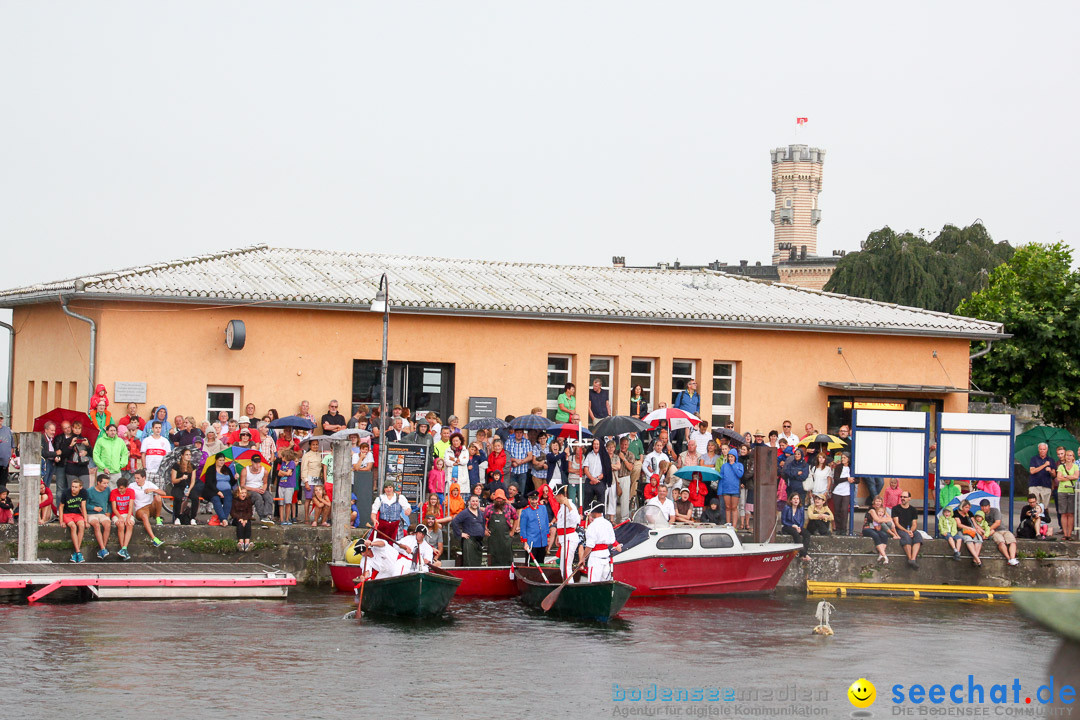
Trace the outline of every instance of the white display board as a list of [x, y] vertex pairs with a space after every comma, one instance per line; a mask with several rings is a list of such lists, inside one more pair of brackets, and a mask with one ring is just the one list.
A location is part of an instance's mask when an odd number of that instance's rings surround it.
[[937, 470], [939, 478], [958, 480], [1008, 480], [1012, 479], [1013, 453], [1013, 417], [1009, 415], [995, 415], [975, 413], [940, 413]]
[[927, 471], [927, 449], [929, 433], [929, 415], [924, 412], [900, 411], [855, 410], [853, 419], [855, 452], [853, 474], [858, 477], [875, 476], [905, 478], [925, 478]]

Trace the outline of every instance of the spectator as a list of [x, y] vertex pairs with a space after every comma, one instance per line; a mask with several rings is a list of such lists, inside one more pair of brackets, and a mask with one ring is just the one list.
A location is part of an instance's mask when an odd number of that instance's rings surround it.
[[450, 445], [451, 430], [449, 426], [444, 426], [440, 428], [439, 434], [440, 439], [436, 442], [433, 443], [433, 455], [441, 458]]
[[[471, 496], [468, 505], [454, 516], [451, 525], [454, 536], [460, 538], [461, 544], [461, 566], [466, 567], [478, 567], [482, 565], [482, 544], [484, 539], [488, 534], [484, 524], [484, 516], [480, 509], [479, 497]], [[458, 486], [453, 486], [451, 492], [455, 491]]]
[[960, 531], [957, 521], [950, 508], [944, 508], [938, 518], [938, 532], [946, 540], [953, 552], [953, 559], [959, 562], [961, 544], [963, 541], [963, 535]]
[[110, 493], [109, 502], [112, 513], [112, 524], [116, 526], [119, 546], [118, 555], [125, 560], [130, 560], [130, 555], [127, 548], [133, 533], [135, 522], [134, 509], [135, 493], [129, 486], [129, 480], [122, 476], [117, 481], [117, 488]]
[[465, 498], [461, 495], [460, 488], [456, 485], [449, 486], [447, 497], [447, 512], [450, 517], [454, 517], [465, 508]]
[[709, 423], [705, 420], [701, 420], [698, 424], [696, 429], [690, 432], [688, 440], [688, 448], [690, 440], [694, 442], [698, 454], [703, 455], [707, 450], [708, 443], [712, 440], [712, 436], [708, 429]]
[[412, 444], [417, 444], [424, 445], [430, 448], [434, 443], [434, 439], [430, 432], [430, 422], [425, 418], [421, 418], [417, 421], [415, 431], [408, 434], [405, 438], [405, 442]]
[[487, 472], [482, 494], [484, 497], [493, 498], [496, 491], [502, 490], [505, 496], [509, 494], [509, 488], [505, 482], [502, 473], [496, 470], [488, 470]]
[[435, 499], [440, 504], [445, 503], [445, 484], [444, 459], [437, 457], [433, 461], [433, 468], [428, 472], [427, 485], [427, 491], [430, 497]]
[[[404, 429], [403, 420], [401, 417], [396, 417], [391, 419], [391, 425], [387, 429], [387, 442], [403, 442], [406, 437], [406, 433]], [[453, 431], [451, 427], [451, 435]]]
[[[51, 484], [54, 475], [56, 464], [58, 441], [56, 437], [56, 424], [50, 420], [45, 423], [42, 436], [41, 445], [42, 461], [41, 465], [42, 469], [41, 479], [47, 485]], [[0, 464], [0, 489], [5, 488], [8, 480], [8, 467]], [[2, 426], [3, 419], [0, 412], [0, 458], [3, 458], [3, 431], [8, 429]], [[7, 460], [10, 464], [10, 453]], [[12, 445], [10, 439], [7, 444]]]
[[605, 452], [601, 455], [605, 489], [605, 494], [602, 502], [605, 506], [606, 516], [610, 521], [614, 521], [618, 512], [618, 500], [621, 495], [621, 489], [618, 483], [618, 478], [622, 471], [614, 439], [609, 437], [604, 444]]
[[459, 433], [453, 433], [450, 438], [450, 445], [443, 453], [441, 457], [444, 467], [445, 480], [447, 484], [457, 484], [462, 494], [467, 495], [471, 490], [472, 485], [468, 468], [470, 456], [468, 451], [464, 446], [463, 436]]
[[13, 443], [14, 439], [11, 430], [4, 423], [5, 419], [3, 413], [0, 413], [0, 490], [7, 488], [10, 461], [13, 453]]
[[245, 442], [249, 441], [253, 446], [262, 442], [262, 434], [256, 429], [252, 428], [250, 419], [246, 416], [242, 416], [237, 420], [238, 427], [234, 430], [232, 429], [232, 421], [230, 421], [230, 432], [222, 439], [226, 443], [232, 445], [240, 444], [240, 440], [244, 440], [243, 436], [246, 431], [249, 437]]
[[718, 496], [714, 496], [709, 499], [707, 504], [703, 509], [700, 518], [700, 522], [721, 525], [726, 522], [725, 513]]
[[582, 492], [582, 508], [587, 510], [595, 504], [602, 504], [606, 491], [606, 486], [604, 482], [604, 464], [603, 459], [604, 451], [601, 447], [601, 442], [599, 438], [592, 438], [590, 450], [583, 460], [582, 470], [584, 482]]
[[690, 466], [700, 466], [702, 463], [702, 458], [697, 451], [697, 442], [694, 438], [690, 438], [687, 442], [687, 450], [679, 455], [677, 463], [679, 468]]
[[557, 399], [557, 404], [558, 408], [555, 415], [555, 421], [558, 423], [567, 423], [571, 421], [571, 416], [576, 413], [576, 386], [572, 383], [566, 383], [564, 386], [564, 392], [559, 395]]
[[1052, 489], [1057, 466], [1056, 460], [1048, 455], [1048, 444], [1039, 442], [1037, 454], [1029, 461], [1029, 492], [1035, 495], [1037, 502], [1045, 507], [1049, 506]]
[[642, 463], [642, 470], [650, 480], [657, 475], [663, 483], [670, 486], [673, 482], [674, 474], [676, 468], [671, 455], [667, 454], [665, 444], [661, 438], [653, 442], [653, 450], [644, 459]]
[[1063, 534], [1063, 539], [1071, 541], [1073, 537], [1076, 506], [1076, 490], [1077, 482], [1080, 477], [1080, 470], [1075, 461], [1075, 452], [1071, 450], [1065, 450], [1065, 461], [1058, 466], [1055, 481], [1055, 488], [1057, 492], [1057, 506]]
[[9, 492], [7, 488], [2, 488], [0, 491], [0, 525], [5, 524], [9, 524], [13, 522], [14, 514], [14, 506], [10, 498]]
[[942, 480], [938, 494], [938, 507], [943, 508], [949, 505], [951, 501], [961, 494], [961, 488], [951, 479], [947, 479]]
[[427, 541], [431, 546], [433, 550], [433, 560], [438, 560], [442, 555], [444, 548], [444, 544], [442, 538], [442, 527], [434, 516], [428, 515], [423, 521], [427, 534]]
[[324, 527], [330, 527], [331, 501], [327, 495], [324, 485], [315, 485], [311, 502], [312, 514], [313, 519], [310, 526], [315, 527], [320, 525]]
[[161, 525], [162, 498], [167, 494], [156, 485], [147, 479], [145, 470], [137, 470], [133, 475], [135, 482], [130, 488], [135, 494], [133, 505], [136, 520], [141, 521], [154, 546], [160, 546], [164, 543], [153, 533], [150, 520], [154, 517], [156, 524]]
[[705, 506], [706, 499], [709, 494], [708, 486], [704, 483], [701, 473], [695, 472], [686, 488], [689, 493], [689, 499], [692, 505], [694, 518], [697, 519], [701, 517]]
[[833, 498], [835, 513], [835, 523], [838, 534], [846, 534], [848, 530], [848, 522], [851, 509], [852, 491], [856, 486], [855, 481], [850, 472], [850, 453], [845, 452], [841, 454], [841, 463], [834, 468]]
[[292, 428], [282, 428], [276, 441], [277, 451], [280, 454], [284, 449], [289, 448], [293, 450], [299, 457], [302, 454], [300, 441]]
[[750, 523], [754, 502], [754, 460], [748, 444], [744, 444], [739, 447], [738, 461], [744, 465], [744, 473], [739, 482], [740, 486], [739, 491], [738, 528], [747, 531], [751, 530]]
[[720, 477], [718, 488], [718, 494], [723, 496], [725, 507], [725, 514], [727, 518], [738, 518], [741, 483], [745, 470], [744, 465], [739, 461], [736, 451], [729, 451], [726, 456], [726, 462], [719, 467]]
[[667, 487], [667, 486], [660, 482], [660, 475], [653, 475], [644, 485], [642, 489], [642, 496], [646, 502], [658, 496], [660, 486]]
[[1009, 565], [1015, 566], [1020, 563], [1016, 557], [1017, 549], [1016, 538], [1012, 532], [1002, 526], [1002, 517], [999, 509], [993, 507], [989, 499], [983, 498], [980, 503], [980, 508], [983, 513], [987, 526], [984, 536], [984, 540], [992, 540], [995, 544]]
[[[809, 493], [812, 495], [821, 495], [825, 497], [832, 491], [832, 479], [833, 471], [829, 464], [829, 458], [826, 453], [822, 452], [815, 457], [814, 466], [810, 472], [808, 477], [811, 481], [811, 487]], [[808, 494], [807, 501], [808, 508], [812, 499]]]
[[310, 421], [314, 424], [315, 422], [315, 417], [311, 412], [309, 400], [303, 400], [300, 404], [297, 414], [298, 417], [304, 418]]
[[514, 429], [514, 435], [506, 442], [506, 454], [509, 459], [509, 483], [518, 485], [519, 493], [524, 495], [531, 489], [529, 468], [533, 459], [532, 450], [532, 445], [524, 436], [524, 429]]
[[322, 472], [323, 474], [322, 455], [319, 449], [319, 440], [311, 439], [308, 443], [308, 450], [302, 455], [301, 462], [300, 477], [303, 483], [303, 496], [305, 512], [303, 521], [307, 522], [310, 516], [310, 509], [315, 486], [323, 483]]
[[126, 443], [118, 437], [117, 425], [109, 424], [103, 436], [99, 436], [93, 448], [93, 459], [99, 470], [111, 475], [117, 475], [127, 467], [129, 456]]
[[445, 504], [441, 502], [438, 496], [434, 494], [428, 494], [426, 503], [421, 508], [421, 522], [426, 522], [428, 518], [433, 518], [439, 523], [448, 522], [451, 520], [444, 511]]
[[[367, 413], [365, 405], [357, 405], [354, 409], [352, 414], [346, 424], [347, 429], [367, 429], [366, 426]], [[365, 426], [361, 424], [365, 422]]]
[[[136, 428], [136, 424], [133, 420], [126, 428], [127, 432], [122, 438], [126, 445], [128, 452], [128, 461], [124, 469], [129, 477], [132, 472], [142, 466], [141, 438], [139, 432]], [[120, 432], [120, 428], [118, 428], [118, 437], [121, 437]]]
[[812, 488], [813, 482], [809, 476], [810, 468], [804, 457], [803, 448], [795, 448], [792, 457], [785, 461], [782, 476], [785, 481], [786, 489], [789, 497], [794, 494], [799, 494], [807, 492]]
[[903, 490], [900, 495], [899, 503], [892, 508], [890, 514], [895, 526], [895, 530], [899, 538], [901, 546], [907, 557], [908, 565], [914, 569], [919, 569], [917, 559], [921, 546], [921, 537], [918, 533], [917, 526], [918, 510], [910, 505], [911, 494]]
[[862, 535], [872, 539], [878, 554], [878, 562], [886, 565], [889, 561], [885, 551], [888, 538], [900, 539], [894, 525], [884, 507], [882, 498], [878, 496], [873, 498], [864, 520]]
[[809, 561], [809, 536], [806, 532], [806, 519], [805, 510], [801, 507], [800, 496], [797, 492], [789, 497], [787, 506], [783, 510], [781, 516], [781, 532], [792, 537], [795, 543], [799, 543], [801, 546], [798, 552], [799, 556], [805, 562]]
[[140, 448], [145, 470], [147, 475], [156, 476], [164, 457], [173, 448], [168, 440], [162, 437], [163, 425], [161, 421], [155, 419], [151, 424], [151, 434], [143, 439]]
[[888, 482], [889, 486], [882, 492], [883, 501], [885, 509], [891, 512], [892, 508], [899, 504], [903, 492], [898, 486], [898, 478], [889, 478]]
[[[546, 447], [548, 443], [548, 437], [546, 433], [542, 433], [536, 434], [536, 431], [530, 431], [530, 435], [537, 434], [532, 443], [532, 451], [533, 458], [530, 469], [534, 485], [537, 490], [547, 485], [550, 474], [550, 470], [547, 460], [547, 456]], [[470, 476], [473, 474], [470, 469]]]
[[271, 527], [275, 524], [272, 518], [274, 514], [274, 496], [270, 482], [269, 466], [261, 455], [256, 454], [249, 465], [241, 470], [239, 485], [245, 488], [250, 496], [255, 510], [262, 525]]
[[[172, 425], [168, 419], [168, 411], [166, 406], [162, 405], [156, 407], [149, 422], [152, 430], [153, 423], [156, 421], [161, 424], [160, 432], [160, 436], [167, 438], [172, 429]], [[146, 435], [145, 424], [144, 426], [144, 438]]]
[[39, 496], [38, 514], [39, 514], [38, 520], [39, 524], [44, 524], [52, 521], [56, 508], [54, 501], [54, 495], [47, 485], [42, 481], [40, 485]]
[[1036, 494], [1030, 493], [1027, 499], [1027, 503], [1021, 511], [1019, 523], [1016, 534], [1017, 538], [1032, 539], [1049, 539], [1053, 533], [1050, 517], [1045, 505], [1040, 503]]
[[457, 415], [450, 415], [447, 421], [447, 425], [450, 427], [452, 436], [455, 433], [462, 433], [462, 429], [460, 427], [460, 421]]
[[[690, 379], [686, 384], [684, 389], [679, 392], [676, 397], [672, 408], [682, 410], [696, 417], [700, 415], [700, 410], [701, 400], [700, 395], [697, 391], [698, 387], [696, 379]], [[685, 444], [688, 433], [686, 429], [681, 429], [676, 432], [676, 443], [681, 446]]]
[[75, 477], [71, 480], [70, 488], [60, 498], [61, 525], [69, 530], [74, 552], [71, 557], [71, 563], [82, 563], [84, 558], [81, 552], [81, 542], [88, 522], [86, 506], [89, 499], [87, 491], [82, 488], [81, 478]]
[[792, 424], [790, 420], [784, 420], [782, 424], [782, 431], [777, 438], [780, 440], [784, 440], [788, 446], [793, 447], [799, 442], [799, 437], [792, 433]]
[[192, 459], [191, 450], [185, 448], [181, 453], [179, 460], [169, 471], [172, 493], [173, 505], [174, 525], [189, 524], [195, 524], [195, 518], [198, 514], [199, 504], [198, 497], [193, 501], [189, 500], [187, 509], [184, 508], [184, 502], [189, 495], [196, 478], [196, 469]]
[[251, 528], [253, 508], [253, 500], [246, 487], [241, 484], [235, 488], [230, 509], [230, 517], [236, 529], [237, 545], [238, 550], [245, 552], [251, 549]]
[[814, 494], [810, 505], [805, 509], [806, 525], [806, 536], [815, 535], [827, 536], [831, 534], [830, 529], [831, 525], [834, 521], [834, 517], [832, 512], [825, 503], [825, 496], [821, 494]]
[[999, 482], [992, 480], [979, 480], [976, 484], [976, 489], [987, 493], [993, 497], [983, 500], [995, 509], [1000, 509], [1001, 489]]
[[633, 386], [630, 399], [630, 416], [641, 420], [649, 411], [648, 402], [643, 398], [643, 387], [639, 384]]
[[104, 432], [105, 428], [114, 423], [111, 414], [107, 409], [107, 402], [102, 400], [97, 403], [96, 407], [91, 413], [91, 421], [97, 429], [99, 434]]
[[407, 500], [397, 492], [393, 483], [388, 481], [383, 484], [383, 493], [373, 501], [370, 517], [371, 525], [376, 528], [380, 538], [396, 541], [403, 536], [408, 525], [412, 510]]
[[675, 520], [676, 511], [673, 501], [668, 498], [668, 490], [667, 486], [661, 483], [656, 483], [655, 488], [657, 494], [647, 501], [646, 505], [659, 507], [666, 521], [670, 523]]
[[228, 525], [233, 495], [233, 489], [237, 483], [235, 472], [230, 462], [223, 455], [216, 455], [214, 466], [204, 472], [205, 482], [202, 497], [213, 505], [214, 514], [209, 521], [210, 526]]
[[965, 545], [972, 557], [974, 566], [982, 566], [980, 556], [983, 537], [976, 523], [976, 519], [970, 512], [971, 506], [967, 500], [961, 501], [955, 516], [958, 528], [963, 535]]
[[[719, 445], [715, 440], [709, 440], [706, 444], [706, 450], [701, 456], [701, 464], [707, 466], [716, 467], [717, 461], [721, 459]], [[715, 482], [713, 488], [715, 491]]]
[[298, 453], [289, 446], [281, 451], [277, 466], [278, 487], [277, 492], [281, 503], [279, 520], [282, 526], [291, 526], [295, 518], [295, 498], [298, 481], [298, 466], [297, 461], [300, 457]]
[[138, 415], [138, 407], [136, 403], [128, 403], [126, 407], [126, 414], [120, 418], [117, 424], [120, 426], [129, 426], [133, 420], [136, 423], [138, 432], [145, 428], [146, 420]]
[[589, 413], [590, 427], [598, 421], [611, 415], [611, 404], [608, 391], [603, 389], [601, 380], [597, 379], [593, 381], [589, 394]]
[[674, 521], [690, 523], [694, 521], [694, 510], [693, 505], [690, 499], [690, 493], [689, 489], [684, 487], [679, 492], [679, 497], [674, 503], [675, 508]]
[[469, 481], [472, 486], [482, 484], [482, 472], [487, 462], [487, 456], [479, 442], [474, 442], [469, 444], [468, 451], [469, 455], [468, 462]]

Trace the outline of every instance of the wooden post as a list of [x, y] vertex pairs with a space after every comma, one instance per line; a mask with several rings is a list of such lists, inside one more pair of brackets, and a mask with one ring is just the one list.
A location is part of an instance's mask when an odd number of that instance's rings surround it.
[[777, 459], [776, 448], [758, 445], [751, 448], [755, 462], [754, 481], [754, 498], [753, 535], [754, 542], [763, 543], [769, 541], [775, 527], [777, 512]]
[[22, 562], [36, 562], [38, 558], [38, 515], [39, 493], [41, 478], [41, 434], [36, 432], [24, 432], [19, 434], [19, 449], [21, 466], [20, 481], [20, 503], [18, 560]]
[[351, 444], [348, 439], [333, 441], [332, 446], [334, 469], [334, 495], [332, 503], [332, 562], [341, 562], [345, 561], [345, 551], [349, 540], [351, 499], [353, 474]]

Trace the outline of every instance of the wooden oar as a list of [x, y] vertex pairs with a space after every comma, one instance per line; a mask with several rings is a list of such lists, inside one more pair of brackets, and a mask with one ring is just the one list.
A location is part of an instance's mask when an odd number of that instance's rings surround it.
[[[362, 577], [356, 614], [357, 621], [360, 622], [362, 613], [362, 600], [367, 577], [367, 572], [362, 572]], [[364, 565], [367, 565], [368, 558], [364, 558]], [[377, 532], [375, 528], [372, 528], [372, 533]]]
[[541, 608], [547, 613], [554, 605], [563, 590], [576, 573], [585, 566], [590, 550], [574, 570], [565, 578], [561, 584], [546, 597], [541, 603]]

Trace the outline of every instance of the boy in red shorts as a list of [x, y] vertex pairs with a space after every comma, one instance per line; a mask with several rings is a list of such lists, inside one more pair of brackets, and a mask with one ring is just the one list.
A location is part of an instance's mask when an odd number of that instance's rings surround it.
[[63, 493], [60, 503], [61, 513], [61, 524], [69, 529], [75, 552], [71, 555], [71, 562], [80, 563], [84, 561], [81, 551], [81, 544], [86, 527], [88, 523], [86, 505], [89, 498], [87, 491], [82, 488], [81, 478], [75, 477], [71, 481], [70, 488]]
[[116, 527], [120, 549], [117, 554], [124, 560], [130, 560], [130, 555], [127, 546], [133, 533], [135, 522], [133, 503], [136, 495], [128, 486], [130, 481], [125, 477], [121, 476], [117, 483], [117, 488], [110, 493], [110, 503], [112, 510], [112, 522]]

